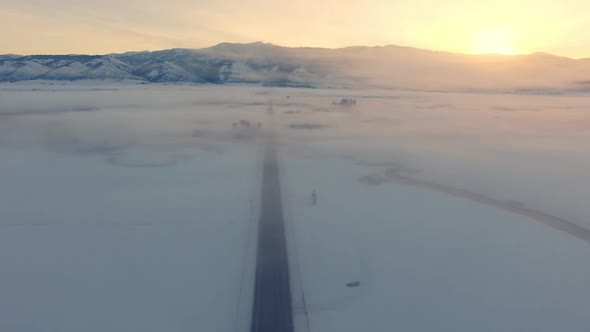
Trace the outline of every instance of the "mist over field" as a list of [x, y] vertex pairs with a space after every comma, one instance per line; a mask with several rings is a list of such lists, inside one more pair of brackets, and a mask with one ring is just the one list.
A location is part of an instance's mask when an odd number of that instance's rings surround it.
[[[0, 331], [249, 331], [251, 318], [263, 143], [268, 133], [276, 134], [296, 331], [381, 331], [528, 331], [588, 331], [590, 267], [584, 263], [590, 253], [590, 209], [585, 200], [590, 194], [587, 165], [590, 161], [588, 93], [560, 88], [558, 92], [446, 89], [432, 90], [355, 87], [290, 88], [240, 84], [210, 85], [139, 84], [135, 81], [31, 81], [0, 84], [0, 313]], [[313, 206], [310, 194], [316, 190], [319, 204]]]

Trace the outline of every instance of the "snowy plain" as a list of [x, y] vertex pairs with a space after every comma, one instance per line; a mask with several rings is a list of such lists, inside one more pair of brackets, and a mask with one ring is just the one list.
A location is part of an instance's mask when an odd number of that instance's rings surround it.
[[[49, 81], [0, 84], [0, 313], [0, 331], [247, 331], [253, 284], [255, 232], [260, 180], [260, 132], [270, 127], [269, 104], [274, 108], [272, 120], [280, 143], [282, 186], [292, 278], [292, 290], [298, 331], [587, 331], [590, 327], [590, 266], [584, 263], [590, 255], [590, 243], [523, 215], [464, 197], [473, 194], [543, 213], [590, 229], [590, 179], [588, 175], [590, 126], [588, 95], [568, 93], [550, 95], [355, 89], [297, 89], [238, 86], [145, 85], [134, 83], [58, 83]], [[241, 119], [262, 123], [262, 129], [233, 127]], [[334, 105], [340, 98], [356, 98], [357, 105]], [[318, 206], [311, 205], [310, 193], [318, 191]], [[417, 182], [400, 181], [398, 174]], [[358, 288], [345, 286], [358, 280]]]
[[[294, 287], [299, 331], [586, 331], [590, 326], [589, 278], [590, 267], [584, 262], [590, 254], [589, 238], [560, 231], [532, 218], [544, 214], [588, 228], [590, 212], [586, 203], [590, 186], [587, 167], [590, 156], [586, 142], [590, 139], [587, 95], [558, 95], [554, 96], [489, 94], [353, 91], [348, 95], [358, 98], [355, 106], [324, 106], [336, 97], [327, 92], [298, 98], [303, 110], [282, 118], [284, 129], [291, 123], [314, 123], [317, 130], [289, 131], [283, 135], [284, 190], [288, 190], [286, 206], [291, 235], [291, 259], [297, 271]], [[315, 189], [318, 194], [318, 206], [311, 205], [310, 192]], [[357, 288], [346, 287], [349, 282], [360, 282]], [[533, 213], [510, 213], [521, 208]], [[414, 181], [398, 181], [399, 174]]]
[[256, 106], [239, 108], [218, 104], [224, 97], [213, 97], [209, 107], [204, 101], [211, 91], [158, 88], [153, 90], [124, 87], [75, 87], [76, 91], [1, 91], [0, 166], [2, 177], [0, 195], [0, 331], [248, 331], [254, 269], [253, 246], [256, 229], [254, 204], [258, 202], [259, 168], [257, 133], [250, 130], [234, 130], [231, 122], [256, 113]]

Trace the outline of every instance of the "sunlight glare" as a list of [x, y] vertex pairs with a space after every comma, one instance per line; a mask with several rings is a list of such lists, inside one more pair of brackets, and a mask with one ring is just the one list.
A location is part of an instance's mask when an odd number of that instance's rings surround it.
[[481, 29], [475, 34], [475, 52], [483, 54], [492, 54], [513, 55], [516, 51], [516, 45], [515, 34], [512, 29], [499, 27], [491, 27], [487, 28]]

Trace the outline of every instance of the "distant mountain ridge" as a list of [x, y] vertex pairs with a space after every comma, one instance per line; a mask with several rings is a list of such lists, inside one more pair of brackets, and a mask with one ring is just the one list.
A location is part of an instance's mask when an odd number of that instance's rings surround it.
[[513, 87], [527, 88], [564, 87], [576, 88], [590, 81], [590, 59], [572, 59], [541, 53], [514, 56], [457, 54], [397, 46], [365, 47], [360, 46], [337, 49], [309, 48], [289, 48], [258, 42], [246, 44], [222, 43], [205, 49], [173, 49], [158, 51], [100, 55], [0, 55], [0, 81], [11, 82], [30, 80], [135, 80], [158, 83], [207, 83], [211, 84], [248, 83], [281, 86], [308, 87], [326, 85], [358, 85], [400, 87], [433, 88], [448, 86], [464, 88]]

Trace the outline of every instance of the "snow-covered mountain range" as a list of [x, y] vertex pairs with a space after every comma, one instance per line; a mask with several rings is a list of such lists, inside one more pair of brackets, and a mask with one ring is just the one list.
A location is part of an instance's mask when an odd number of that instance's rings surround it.
[[465, 55], [396, 46], [370, 47], [351, 47], [339, 49], [305, 48], [290, 48], [257, 42], [248, 44], [238, 44], [224, 43], [205, 49], [177, 49], [149, 52], [132, 52], [121, 54], [95, 55], [0, 55], [0, 81], [11, 82], [30, 80], [94, 80], [98, 79], [119, 80], [139, 80], [147, 82], [180, 82], [221, 84], [228, 83], [250, 83], [281, 86], [360, 85], [437, 89], [443, 87], [470, 88], [586, 88], [590, 87], [590, 59], [571, 59], [543, 53], [513, 56], [489, 55]]

